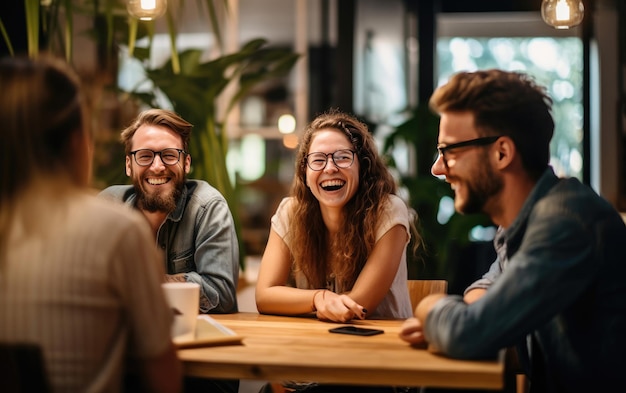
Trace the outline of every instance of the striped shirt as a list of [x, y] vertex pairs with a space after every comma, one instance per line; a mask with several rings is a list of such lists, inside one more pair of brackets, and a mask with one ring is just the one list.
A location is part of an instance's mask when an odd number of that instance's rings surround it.
[[0, 263], [0, 341], [37, 343], [43, 348], [46, 370], [54, 391], [73, 392], [120, 392], [126, 359], [138, 359], [158, 356], [169, 348], [171, 316], [160, 285], [163, 279], [162, 259], [155, 247], [147, 223], [139, 214], [125, 207], [85, 193], [63, 192], [61, 196], [48, 192], [45, 196], [40, 193], [34, 197], [22, 199], [16, 208], [12, 227], [9, 232], [8, 258]]

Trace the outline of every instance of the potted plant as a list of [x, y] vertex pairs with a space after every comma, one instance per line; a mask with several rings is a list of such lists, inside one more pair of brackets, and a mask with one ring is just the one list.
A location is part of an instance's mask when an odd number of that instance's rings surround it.
[[[171, 58], [162, 66], [150, 69], [146, 60], [150, 57], [152, 38], [154, 34], [154, 22], [141, 22], [128, 16], [125, 0], [24, 0], [28, 52], [31, 57], [36, 57], [41, 49], [58, 54], [63, 53], [68, 62], [72, 62], [74, 29], [74, 17], [79, 15], [94, 18], [93, 28], [89, 33], [106, 58], [98, 60], [107, 64], [116, 63], [118, 54], [116, 42], [127, 42], [129, 55], [140, 61], [152, 86], [150, 91], [131, 90], [123, 92], [126, 97], [150, 106], [160, 106], [156, 98], [161, 93], [165, 95], [173, 109], [194, 126], [190, 150], [193, 157], [193, 176], [208, 181], [220, 191], [229, 203], [240, 239], [240, 263], [243, 269], [244, 251], [238, 212], [236, 191], [228, 176], [226, 157], [229, 141], [225, 123], [229, 112], [257, 85], [269, 79], [286, 76], [293, 67], [299, 56], [288, 49], [270, 48], [264, 39], [251, 40], [235, 53], [223, 54], [217, 15], [219, 9], [227, 11], [228, 0], [198, 0], [198, 4], [208, 10], [208, 17], [220, 55], [209, 61], [201, 62], [203, 48], [180, 51], [175, 46], [177, 36], [176, 9], [170, 5], [165, 15], [171, 46]], [[231, 83], [237, 85], [237, 91], [230, 99], [222, 116], [218, 118], [217, 101]], [[115, 175], [106, 178], [119, 180], [119, 169], [114, 152], [108, 156]], [[0, 18], [0, 32], [9, 50], [13, 54], [10, 38]], [[110, 86], [100, 86], [101, 89], [116, 88], [114, 74], [101, 79], [109, 81]], [[143, 37], [149, 38], [147, 47], [135, 47], [135, 41]], [[115, 70], [104, 67], [102, 71], [115, 74]], [[40, 33], [45, 34], [45, 39], [40, 41]], [[99, 97], [103, 95], [101, 91], [94, 94]]]

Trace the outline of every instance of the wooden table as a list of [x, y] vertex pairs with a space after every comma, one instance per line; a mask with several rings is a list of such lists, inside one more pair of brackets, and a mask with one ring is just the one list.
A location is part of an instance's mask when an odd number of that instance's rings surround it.
[[261, 315], [254, 313], [238, 313], [210, 316], [243, 337], [242, 344], [178, 350], [178, 355], [183, 362], [185, 375], [209, 378], [223, 378], [277, 381], [290, 380], [345, 384], [370, 385], [419, 386], [462, 388], [502, 389], [504, 382], [504, 360], [482, 361], [465, 361], [451, 359], [434, 354], [425, 349], [415, 349], [397, 337], [402, 321], [384, 320], [354, 321], [353, 325], [382, 329], [386, 333], [367, 337], [328, 333], [329, 329], [343, 324], [321, 322], [313, 318], [288, 317]]

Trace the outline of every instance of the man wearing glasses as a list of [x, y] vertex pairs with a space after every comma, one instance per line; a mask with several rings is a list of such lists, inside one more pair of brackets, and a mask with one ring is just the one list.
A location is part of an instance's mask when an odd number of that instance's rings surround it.
[[233, 219], [226, 200], [216, 189], [204, 181], [185, 179], [191, 168], [191, 157], [188, 152], [192, 125], [171, 111], [159, 109], [151, 109], [141, 113], [132, 124], [121, 133], [126, 155], [126, 173], [132, 180], [132, 185], [118, 185], [109, 187], [101, 192], [102, 196], [122, 201], [142, 212], [150, 224], [158, 245], [164, 254], [168, 281], [186, 281], [200, 284], [200, 313], [229, 313], [237, 311], [236, 288], [239, 271], [239, 249]]
[[618, 212], [606, 201], [576, 179], [557, 178], [549, 164], [549, 145], [554, 129], [550, 100], [544, 89], [523, 73], [490, 70], [457, 74], [436, 90], [430, 100], [431, 109], [440, 114], [438, 157], [432, 167], [432, 174], [445, 178], [455, 192], [455, 207], [458, 212], [466, 214], [483, 212], [499, 227], [494, 241], [497, 257], [486, 274], [467, 288], [463, 296], [431, 295], [417, 305], [415, 316], [404, 323], [400, 338], [414, 344], [429, 342], [434, 349], [454, 358], [471, 359], [495, 356], [500, 349], [514, 347], [530, 383], [530, 392], [576, 392], [611, 391], [612, 386], [626, 386], [626, 246], [626, 228]]

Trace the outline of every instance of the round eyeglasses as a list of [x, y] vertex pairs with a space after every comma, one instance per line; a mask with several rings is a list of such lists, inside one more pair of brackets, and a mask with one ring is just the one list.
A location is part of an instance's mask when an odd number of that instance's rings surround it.
[[309, 168], [314, 171], [319, 171], [324, 170], [328, 162], [328, 157], [330, 157], [337, 168], [348, 168], [354, 163], [354, 151], [347, 149], [343, 149], [330, 153], [315, 152], [308, 154], [305, 158], [306, 162]]
[[150, 149], [140, 149], [130, 152], [129, 154], [134, 156], [135, 162], [140, 166], [150, 166], [153, 162], [156, 155], [159, 155], [161, 160], [164, 164], [169, 166], [177, 164], [179, 162], [181, 153], [186, 154], [185, 150], [173, 148], [169, 148], [158, 151], [154, 151]]

